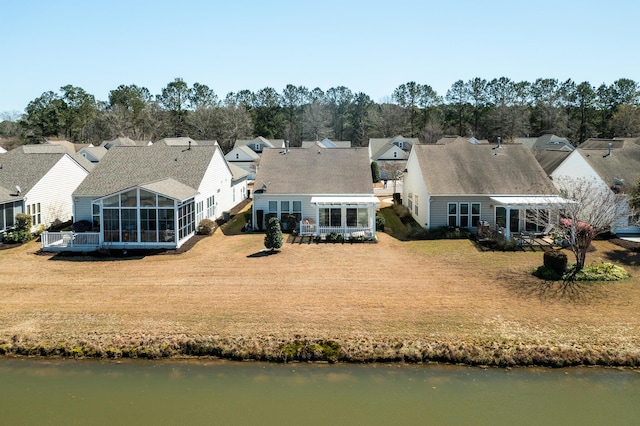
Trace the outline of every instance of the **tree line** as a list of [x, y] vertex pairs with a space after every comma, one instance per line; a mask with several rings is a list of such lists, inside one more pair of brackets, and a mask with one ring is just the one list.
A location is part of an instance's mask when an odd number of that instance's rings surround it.
[[376, 104], [367, 94], [341, 86], [326, 90], [288, 85], [280, 92], [268, 86], [257, 91], [244, 90], [228, 93], [222, 100], [208, 85], [197, 83], [190, 85], [178, 77], [154, 96], [147, 88], [134, 85], [122, 85], [109, 92], [107, 101], [100, 101], [80, 87], [69, 85], [60, 88], [58, 92], [48, 91], [28, 104], [23, 115], [15, 121], [5, 120], [0, 125], [0, 136], [20, 136], [26, 143], [37, 143], [48, 137], [58, 137], [80, 143], [97, 143], [124, 135], [135, 140], [156, 140], [166, 137], [188, 136], [198, 140], [218, 140], [226, 152], [238, 138], [261, 136], [271, 139], [287, 139], [294, 147], [304, 140], [350, 140], [353, 146], [366, 146], [369, 138], [401, 136], [419, 138], [422, 143], [434, 142], [444, 135], [460, 135], [492, 140], [501, 137], [505, 142], [514, 138], [552, 133], [566, 137], [577, 145], [589, 137], [640, 137], [640, 84], [625, 77], [596, 87], [587, 82], [578, 83], [542, 77], [533, 82], [517, 82], [505, 77], [489, 80], [477, 78], [455, 81], [443, 98], [429, 85], [410, 82], [398, 86], [389, 98]]

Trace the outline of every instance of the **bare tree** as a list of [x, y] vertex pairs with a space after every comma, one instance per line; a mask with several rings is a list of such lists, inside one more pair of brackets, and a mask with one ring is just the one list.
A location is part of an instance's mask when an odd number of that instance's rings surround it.
[[616, 194], [600, 180], [593, 178], [583, 178], [562, 177], [554, 179], [562, 197], [568, 202], [560, 203], [548, 203], [552, 207], [544, 214], [534, 210], [528, 211], [527, 220], [533, 223], [537, 222], [542, 225], [552, 221], [557, 230], [565, 234], [569, 247], [575, 256], [576, 264], [572, 276], [581, 270], [585, 264], [586, 253], [596, 235], [611, 231], [615, 224], [628, 217], [630, 213], [628, 198], [622, 194]]

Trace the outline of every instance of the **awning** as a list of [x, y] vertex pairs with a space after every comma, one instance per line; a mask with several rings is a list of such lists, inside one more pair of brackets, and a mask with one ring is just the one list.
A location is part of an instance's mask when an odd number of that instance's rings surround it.
[[562, 196], [504, 196], [490, 197], [491, 200], [498, 204], [510, 206], [548, 206], [552, 205], [555, 206], [565, 204], [572, 204], [576, 202], [563, 198]]
[[378, 198], [373, 196], [365, 196], [361, 197], [351, 196], [328, 196], [324, 197], [311, 197], [311, 204], [322, 205], [378, 205], [380, 202]]

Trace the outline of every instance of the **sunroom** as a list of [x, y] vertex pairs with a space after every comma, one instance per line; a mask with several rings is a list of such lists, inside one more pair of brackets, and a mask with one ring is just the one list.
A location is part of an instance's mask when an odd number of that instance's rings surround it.
[[355, 237], [360, 237], [368, 239], [375, 237], [375, 222], [376, 210], [380, 203], [377, 197], [371, 196], [313, 196], [310, 202], [315, 208], [315, 217], [303, 220], [300, 227], [302, 235], [314, 235], [322, 237], [332, 233], [341, 235], [346, 238]]
[[49, 233], [43, 241], [43, 249], [51, 251], [60, 250], [85, 250], [101, 248], [123, 249], [178, 248], [195, 233], [198, 220], [213, 215], [213, 200], [207, 200], [207, 209], [204, 208], [204, 200], [196, 202], [197, 191], [172, 179], [168, 179], [161, 182], [138, 186], [91, 200], [92, 222], [85, 233], [79, 230], [68, 235], [64, 233]]

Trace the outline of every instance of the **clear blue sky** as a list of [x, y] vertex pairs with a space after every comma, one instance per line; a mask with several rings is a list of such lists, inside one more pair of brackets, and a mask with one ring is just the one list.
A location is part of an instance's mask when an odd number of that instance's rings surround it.
[[222, 99], [228, 92], [272, 87], [280, 93], [287, 83], [326, 90], [343, 84], [354, 92], [365, 92], [377, 103], [391, 95], [396, 86], [411, 81], [432, 86], [442, 97], [455, 81], [477, 77], [491, 79], [504, 76], [516, 81], [534, 81], [539, 78], [571, 79], [578, 83], [586, 80], [596, 87], [626, 77], [640, 82], [639, 26], [640, 4], [637, 0], [582, 1], [540, 0], [535, 2], [458, 0], [433, 2], [429, 0], [361, 1], [338, 0], [206, 1], [87, 1], [9, 0], [0, 7], [1, 20], [0, 29], [0, 112], [22, 112], [29, 102], [48, 90], [56, 92], [67, 83], [82, 88], [100, 100], [107, 100], [109, 91], [122, 84], [144, 86], [154, 95], [178, 76], [190, 85], [196, 82], [208, 85]]

